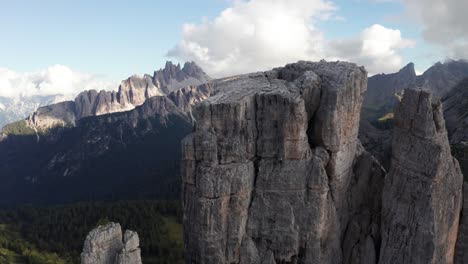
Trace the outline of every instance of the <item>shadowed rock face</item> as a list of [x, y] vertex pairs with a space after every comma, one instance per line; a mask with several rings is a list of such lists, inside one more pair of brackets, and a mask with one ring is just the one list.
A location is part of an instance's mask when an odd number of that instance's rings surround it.
[[211, 84], [197, 86], [190, 86], [173, 92], [166, 96], [155, 96], [148, 99], [141, 105], [129, 111], [79, 119], [73, 127], [57, 128], [35, 135], [4, 135], [0, 133], [0, 191], [0, 204], [6, 206], [21, 203], [50, 204], [72, 202], [93, 199], [176, 199], [180, 196], [180, 140], [192, 131], [192, 122], [191, 105], [209, 97], [211, 90]]
[[462, 215], [460, 219], [460, 222], [457, 242], [456, 247], [455, 260], [454, 264], [461, 264], [468, 263], [468, 183], [465, 182], [463, 186], [463, 204]]
[[373, 107], [380, 106], [388, 104], [395, 104], [397, 101], [394, 95], [398, 92], [408, 87], [417, 80], [417, 76], [415, 71], [415, 67], [413, 63], [410, 63], [396, 73], [388, 74], [381, 74], [375, 75], [369, 78], [369, 86], [363, 103], [365, 107]]
[[100, 226], [90, 232], [87, 237], [84, 243], [83, 250], [81, 254], [81, 264], [142, 264], [141, 255], [141, 251], [139, 247], [139, 238], [137, 233], [129, 230], [125, 231], [122, 242], [122, 232], [120, 224], [110, 223], [104, 226]]
[[425, 91], [406, 89], [401, 103], [395, 112], [395, 125], [392, 150], [392, 163], [389, 173], [386, 178], [383, 192], [382, 223], [382, 245], [379, 264], [394, 263], [409, 263], [413, 264], [424, 263], [453, 263], [461, 207], [463, 178], [457, 160], [451, 154], [440, 101], [433, 101], [430, 93]]
[[196, 121], [194, 132], [182, 141], [182, 160], [185, 246], [186, 263], [340, 263], [345, 260], [349, 263], [375, 263], [378, 254], [376, 248], [380, 241], [379, 228], [380, 192], [385, 172], [372, 156], [363, 150], [357, 138], [359, 115], [363, 95], [367, 85], [367, 72], [356, 65], [342, 62], [330, 63], [300, 62], [270, 71], [228, 78], [214, 82], [214, 90], [212, 96], [198, 105], [194, 110]]
[[443, 98], [444, 112], [444, 116], [446, 120], [446, 124], [449, 135], [450, 142], [453, 144], [464, 142], [468, 142], [468, 117], [467, 113], [468, 101], [468, 79], [463, 79], [457, 86], [453, 88], [447, 96]]
[[369, 84], [368, 91], [365, 97], [364, 104], [365, 107], [374, 109], [383, 107], [390, 111], [397, 102], [395, 95], [396, 94], [407, 88], [423, 88], [426, 90], [431, 91], [433, 95], [440, 97], [446, 96], [455, 85], [464, 79], [468, 77], [468, 62], [464, 60], [442, 62], [438, 62], [428, 69], [422, 75], [416, 76], [413, 62], [409, 64], [396, 73], [390, 74], [383, 74], [375, 75], [369, 78]]

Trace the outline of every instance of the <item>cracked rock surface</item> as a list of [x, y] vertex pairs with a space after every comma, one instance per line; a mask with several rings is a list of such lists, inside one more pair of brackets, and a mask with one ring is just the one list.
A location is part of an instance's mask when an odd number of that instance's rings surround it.
[[81, 264], [142, 264], [141, 255], [141, 251], [139, 247], [139, 238], [137, 233], [132, 231], [127, 230], [122, 238], [122, 230], [120, 224], [116, 223], [110, 223], [104, 226], [100, 226], [90, 232], [87, 237], [84, 244], [83, 251], [81, 254]]
[[186, 263], [318, 263], [340, 263], [349, 259], [351, 263], [374, 263], [378, 257], [377, 247], [380, 243], [380, 195], [385, 172], [375, 159], [363, 149], [357, 138], [362, 97], [367, 87], [367, 72], [362, 68], [350, 63], [321, 61], [316, 63], [303, 61], [270, 71], [238, 76], [214, 81], [211, 97], [196, 106], [193, 110], [196, 122], [194, 132], [182, 141], [183, 201]]
[[382, 245], [380, 251], [380, 264], [394, 263], [423, 264], [431, 263], [436, 264], [453, 263], [456, 242], [459, 224], [459, 218], [462, 202], [462, 191], [463, 177], [456, 159], [452, 157], [440, 100], [434, 100], [428, 91], [407, 89], [401, 102], [395, 113], [395, 125], [392, 149], [392, 164], [385, 181], [382, 200]]
[[456, 247], [455, 255], [455, 259], [454, 263], [459, 264], [468, 263], [468, 183], [465, 182], [463, 188], [463, 205], [462, 214], [460, 220], [458, 236]]

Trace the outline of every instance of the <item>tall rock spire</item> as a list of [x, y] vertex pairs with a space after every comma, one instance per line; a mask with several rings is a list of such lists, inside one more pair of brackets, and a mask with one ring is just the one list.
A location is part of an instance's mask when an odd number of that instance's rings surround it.
[[463, 177], [456, 159], [452, 157], [440, 100], [434, 100], [429, 92], [421, 90], [406, 89], [402, 100], [395, 113], [395, 128], [394, 132], [391, 168], [386, 178], [383, 192], [382, 223], [382, 245], [380, 253], [380, 264], [398, 263], [403, 264], [449, 264], [453, 262], [458, 229], [462, 198], [462, 187]]

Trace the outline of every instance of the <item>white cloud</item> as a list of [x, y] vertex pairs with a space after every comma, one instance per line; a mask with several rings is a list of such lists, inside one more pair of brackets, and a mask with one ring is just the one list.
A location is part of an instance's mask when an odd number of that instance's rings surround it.
[[91, 74], [75, 72], [66, 66], [60, 65], [54, 65], [44, 70], [36, 72], [30, 72], [18, 73], [5, 68], [0, 68], [0, 96], [14, 99], [27, 97], [40, 96], [46, 96], [61, 95], [63, 99], [67, 100], [72, 99], [81, 91], [94, 89], [99, 90], [111, 90], [117, 87], [116, 83], [108, 81]]
[[212, 21], [205, 21], [200, 24], [185, 24], [183, 30], [183, 38], [177, 46], [169, 52], [169, 56], [196, 61], [212, 75], [216, 76], [233, 74], [263, 69], [304, 58], [318, 59], [323, 47], [324, 39], [322, 34], [314, 26], [313, 19], [329, 19], [335, 7], [331, 2], [320, 0], [295, 0], [291, 1], [277, 0], [270, 1], [264, 0], [253, 0], [248, 2], [240, 1], [235, 1], [232, 7], [224, 10], [221, 14]]
[[365, 66], [371, 74], [386, 72], [392, 72], [399, 69], [403, 65], [403, 60], [401, 56], [398, 52], [402, 49], [415, 47], [415, 42], [411, 40], [405, 39], [401, 36], [401, 32], [399, 30], [387, 28], [381, 25], [375, 24], [370, 27], [365, 29], [361, 34], [354, 38], [345, 40], [333, 41], [330, 42], [331, 52], [333, 54], [339, 59], [349, 60]]
[[173, 49], [168, 52], [168, 56], [184, 60], [194, 60], [212, 76], [217, 77], [267, 69], [300, 60], [341, 59], [351, 60], [367, 67], [370, 72], [391, 71], [398, 70], [402, 65], [402, 61], [399, 51], [404, 48], [411, 47], [415, 44], [401, 37], [401, 31], [389, 29], [379, 25], [373, 25], [354, 38], [343, 40], [327, 40], [322, 32], [317, 27], [317, 21], [326, 19], [330, 23], [343, 23], [344, 18], [336, 14], [337, 6], [330, 1], [322, 0], [251, 0], [249, 1], [234, 1], [231, 7], [224, 10], [212, 21], [205, 19], [199, 24], [185, 24], [182, 33], [182, 39]]
[[461, 58], [468, 58], [468, 16], [465, 14], [468, 9], [468, 1], [464, 0], [401, 0], [407, 9], [407, 16], [417, 19], [422, 26], [423, 30], [422, 32], [424, 39], [430, 43], [435, 44], [444, 49], [446, 56], [458, 59]]

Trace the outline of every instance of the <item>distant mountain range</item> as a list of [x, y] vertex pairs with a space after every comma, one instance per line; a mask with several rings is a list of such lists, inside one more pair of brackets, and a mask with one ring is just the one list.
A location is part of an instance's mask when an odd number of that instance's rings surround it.
[[457, 143], [464, 142], [468, 143], [468, 78], [463, 80], [457, 85], [443, 98], [444, 112], [444, 117], [445, 115], [447, 129], [452, 143]]
[[178, 176], [181, 139], [192, 130], [191, 105], [207, 98], [211, 90], [210, 78], [194, 63], [186, 63], [183, 68], [168, 62], [163, 70], [157, 72], [152, 76], [147, 75], [143, 77], [133, 76], [123, 81], [117, 92], [95, 91], [87, 91], [82, 93], [74, 100], [41, 107], [28, 119], [6, 125], [0, 135], [0, 178], [0, 205], [10, 205], [20, 203], [53, 204], [87, 200], [138, 199], [178, 199], [180, 184]]
[[60, 102], [64, 100], [63, 96], [59, 95], [52, 96], [34, 96], [26, 97], [12, 98], [4, 97], [0, 96], [0, 129], [5, 125], [25, 118], [35, 111], [38, 107], [52, 104]]
[[[142, 77], [137, 75], [132, 76], [127, 79], [122, 81], [117, 91], [84, 91], [77, 97], [73, 104], [71, 101], [65, 102], [67, 98], [61, 94], [46, 96], [25, 96], [17, 98], [0, 97], [0, 129], [6, 124], [26, 118], [40, 107], [47, 106], [38, 110], [36, 114], [43, 115], [53, 115], [47, 120], [42, 120], [45, 124], [37, 124], [48, 126], [56, 122], [61, 125], [60, 119], [65, 118], [67, 122], [74, 122], [83, 117], [130, 110], [143, 103], [146, 99], [156, 95], [162, 95], [167, 94], [175, 90], [191, 85], [196, 85], [208, 82], [210, 78], [204, 71], [193, 62], [185, 63], [183, 67], [174, 64], [168, 60], [164, 68], [155, 71], [153, 75], [146, 74]], [[55, 115], [59, 115], [62, 114], [57, 121]], [[59, 103], [59, 105], [50, 106]]]
[[401, 96], [401, 92], [407, 88], [422, 88], [430, 91], [436, 96], [443, 97], [462, 80], [468, 77], [468, 61], [462, 60], [451, 60], [443, 63], [439, 62], [432, 66], [421, 75], [416, 76], [414, 64], [410, 63], [398, 72], [391, 74], [380, 74], [369, 77], [368, 84], [368, 89], [363, 102], [363, 118], [370, 121], [374, 121], [389, 112], [392, 112], [396, 103]]
[[[183, 67], [167, 62], [165, 68], [143, 77], [134, 75], [123, 81], [116, 92], [99, 91], [84, 91], [73, 100], [40, 107], [29, 118], [6, 125], [0, 135], [0, 201], [0, 205], [32, 202], [50, 204], [84, 200], [149, 198], [164, 199], [177, 199], [180, 192], [179, 165], [181, 139], [193, 129], [192, 105], [209, 97], [214, 87], [224, 80], [213, 80], [194, 63], [186, 63]], [[389, 156], [385, 146], [389, 144], [388, 133], [375, 128], [367, 121], [376, 119], [392, 111], [403, 89], [410, 87], [422, 87], [444, 97], [444, 104], [452, 106], [446, 109], [447, 126], [450, 135], [455, 135], [460, 124], [464, 124], [467, 116], [463, 114], [468, 82], [459, 82], [468, 76], [468, 61], [452, 61], [444, 63], [438, 63], [417, 77], [412, 62], [395, 74], [382, 74], [370, 77], [362, 111], [360, 137], [365, 147], [382, 160]], [[458, 82], [460, 87], [452, 89]], [[381, 143], [384, 137], [386, 144]]]
[[368, 88], [361, 113], [361, 121], [359, 138], [367, 150], [377, 157], [386, 168], [390, 168], [390, 162], [394, 108], [402, 96], [404, 88], [420, 88], [431, 91], [435, 96], [441, 98], [447, 130], [453, 153], [458, 160], [464, 173], [468, 176], [468, 69], [468, 61], [461, 60], [442, 63], [436, 63], [421, 75], [417, 76], [412, 62], [396, 73], [390, 74], [381, 74], [370, 77], [368, 81]]

